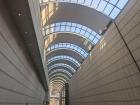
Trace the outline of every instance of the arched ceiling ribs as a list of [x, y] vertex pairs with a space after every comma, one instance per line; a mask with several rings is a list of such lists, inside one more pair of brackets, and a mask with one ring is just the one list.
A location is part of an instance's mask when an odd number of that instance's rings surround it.
[[52, 81], [51, 85], [52, 84], [56, 84], [55, 85], [57, 84], [57, 88], [59, 85], [61, 89], [64, 85], [64, 83], [56, 81]]
[[69, 69], [70, 71], [74, 73], [75, 72], [77, 71], [72, 67], [69, 65], [62, 63], [57, 63], [59, 64], [55, 64], [52, 66], [48, 67], [48, 71], [52, 70], [53, 68], [60, 67], [65, 67]]
[[113, 19], [115, 19], [122, 10], [129, 0], [42, 0], [41, 3], [41, 5], [46, 5], [47, 3], [54, 2], [62, 2], [73, 3], [83, 5], [94, 9], [108, 16]]
[[71, 70], [67, 67], [61, 66], [57, 66], [59, 67], [55, 67], [47, 72], [50, 73], [52, 71], [54, 71], [58, 69], [63, 69], [71, 73], [72, 74], [76, 73], [75, 72]]
[[82, 63], [84, 59], [80, 54], [74, 51], [70, 50], [60, 49], [61, 50], [56, 50], [52, 52], [47, 55], [46, 56], [46, 60], [47, 60], [53, 57], [63, 55], [69, 56], [74, 58], [80, 63]]
[[59, 92], [64, 86], [64, 84], [60, 82], [53, 82], [49, 84], [54, 86], [55, 84], [55, 88], [56, 86], [58, 90], [59, 88]]
[[[48, 64], [47, 67], [53, 66], [54, 64], [63, 63], [69, 65], [75, 69], [76, 70], [80, 67], [77, 67], [74, 63], [64, 59], [60, 59], [62, 60], [56, 60], [51, 63]], [[59, 68], [60, 68], [60, 67], [59, 66]], [[65, 67], [64, 66], [64, 68], [65, 68]]]
[[59, 72], [56, 72], [49, 74], [49, 77], [53, 77], [51, 76], [58, 74], [62, 74], [66, 76], [70, 79], [72, 76], [71, 74], [68, 74], [62, 71], [57, 71]]
[[[76, 35], [73, 33], [57, 33], [49, 35], [48, 36], [45, 40], [45, 48], [46, 48], [51, 45], [53, 45], [59, 43], [71, 43], [76, 45], [80, 47], [86, 51], [87, 52], [88, 52], [96, 45], [94, 45], [90, 42], [84, 38], [80, 36]], [[70, 40], [71, 39], [73, 40]]]
[[63, 85], [65, 83], [61, 81], [52, 81], [50, 82], [51, 84], [55, 83], [59, 84], [59, 83]]
[[[59, 23], [54, 23], [45, 27], [44, 29], [43, 27], [43, 30], [45, 37], [44, 36], [45, 39], [51, 35], [55, 35], [55, 36], [57, 35], [61, 35], [63, 33], [64, 33], [66, 34], [65, 35], [71, 35], [69, 34], [80, 36], [81, 37], [85, 39], [94, 45], [96, 44], [101, 37], [101, 35], [100, 35], [94, 31], [89, 28], [85, 26], [83, 26], [80, 24], [69, 22], [57, 22]], [[54, 38], [51, 37], [50, 41], [53, 41], [53, 38], [55, 39], [55, 37], [52, 37]], [[57, 34], [57, 33], [62, 33], [61, 34]], [[70, 33], [68, 34], [67, 34], [66, 33]]]
[[52, 81], [51, 84], [60, 84], [63, 88], [64, 84], [64, 83], [60, 81]]
[[61, 81], [65, 84], [67, 82], [61, 79], [55, 78], [50, 81], [58, 81], [56, 80]]
[[49, 59], [48, 60], [48, 65], [52, 62], [53, 62], [57, 60], [67, 60], [73, 63], [78, 67], [80, 66], [80, 63], [74, 58], [69, 56], [63, 55], [59, 55], [61, 56], [55, 56]]
[[53, 51], [62, 49], [71, 50], [78, 53], [80, 55], [84, 58], [86, 58], [88, 54], [87, 52], [78, 46], [70, 43], [60, 43], [53, 45], [49, 46], [46, 50], [46, 54], [51, 53]]
[[56, 60], [55, 60], [52, 62], [46, 65], [48, 66], [48, 67], [58, 63], [64, 63], [71, 66], [72, 67], [76, 70], [80, 67], [71, 61], [64, 59], [58, 59]]
[[72, 77], [71, 71], [70, 73], [69, 71], [62, 69], [55, 69], [57, 70], [52, 70], [48, 73], [49, 75], [49, 76], [53, 74], [53, 73], [57, 73], [61, 72], [65, 73], [71, 77]]
[[64, 84], [65, 84], [65, 82], [61, 80], [53, 80], [51, 81], [50, 82], [50, 83], [55, 82], [60, 82]]
[[49, 3], [49, 4], [45, 6], [47, 7], [43, 6], [41, 7], [42, 15], [42, 19], [43, 27], [44, 27], [51, 24], [59, 22], [68, 22], [77, 23], [87, 27], [91, 29], [92, 31], [93, 29], [96, 33], [100, 33], [99, 32], [104, 30], [108, 25], [111, 21], [111, 19], [107, 16], [103, 14], [102, 14], [96, 10], [94, 9], [89, 8], [84, 6], [71, 3], [64, 3], [60, 2], [62, 3]]
[[56, 73], [58, 74], [55, 74], [49, 77], [50, 80], [56, 77], [60, 77], [65, 79], [67, 82], [70, 78], [64, 74]]
[[66, 83], [67, 80], [63, 79], [65, 78], [59, 77], [55, 77], [49, 80], [51, 81], [56, 80], [60, 80]]

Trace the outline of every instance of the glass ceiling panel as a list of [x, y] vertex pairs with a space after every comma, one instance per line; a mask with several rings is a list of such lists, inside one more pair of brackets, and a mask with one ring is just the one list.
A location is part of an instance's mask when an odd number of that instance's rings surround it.
[[72, 50], [78, 53], [84, 58], [86, 58], [88, 54], [85, 50], [76, 45], [69, 43], [60, 43], [52, 45], [46, 49], [46, 51], [47, 53], [54, 50], [65, 49]]
[[69, 65], [62, 63], [58, 63], [56, 64], [55, 64], [49, 67], [48, 68], [49, 71], [56, 67], [65, 67], [71, 70], [73, 73], [77, 71], [72, 67]]
[[95, 45], [99, 40], [101, 37], [102, 36], [98, 34], [94, 31], [89, 28], [86, 27], [76, 23], [66, 22], [58, 22], [60, 23], [56, 23], [46, 26], [43, 31], [44, 31], [45, 35], [43, 36], [47, 35], [45, 36], [50, 35], [54, 35], [51, 33], [59, 33], [63, 32], [64, 33], [72, 33], [76, 35], [80, 36], [84, 38], [90, 42]]
[[70, 61], [76, 65], [78, 68], [80, 65], [80, 64], [77, 60], [72, 57], [64, 55], [59, 55], [61, 56], [56, 56], [49, 59], [48, 60], [48, 64], [57, 60], [62, 60], [62, 59]]
[[129, 0], [40, 0], [41, 2], [39, 3], [42, 3], [47, 2], [45, 3], [54, 2], [63, 2], [74, 3], [86, 6], [92, 8], [93, 8], [98, 11], [108, 16], [113, 19], [115, 19], [119, 14], [122, 10]]
[[59, 72], [64, 72], [65, 73], [71, 77], [72, 77], [72, 74], [66, 70], [62, 69], [58, 69], [50, 71], [49, 75], [53, 75], [51, 74]]

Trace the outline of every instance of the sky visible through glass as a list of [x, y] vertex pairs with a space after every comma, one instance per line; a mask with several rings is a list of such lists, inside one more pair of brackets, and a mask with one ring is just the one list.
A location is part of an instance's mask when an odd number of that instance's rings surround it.
[[108, 16], [113, 19], [115, 19], [119, 14], [127, 3], [129, 1], [127, 0], [40, 0], [41, 3], [46, 2], [63, 2], [74, 3], [90, 7], [91, 8], [93, 8]]

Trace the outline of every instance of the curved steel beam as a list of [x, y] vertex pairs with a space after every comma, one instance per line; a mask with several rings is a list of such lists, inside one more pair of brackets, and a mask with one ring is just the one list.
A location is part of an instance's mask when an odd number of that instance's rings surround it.
[[49, 81], [50, 80], [56, 77], [60, 77], [65, 79], [67, 82], [70, 78], [65, 75], [57, 73], [58, 74], [52, 75], [54, 76], [49, 77]]
[[61, 59], [67, 60], [75, 64], [75, 66], [76, 64], [78, 68], [80, 65], [80, 63], [74, 58], [69, 56], [63, 55], [59, 55], [61, 56], [56, 56], [49, 59], [48, 60], [48, 65], [52, 62], [56, 61], [57, 60], [63, 60]]
[[59, 43], [52, 45], [47, 48], [46, 50], [46, 54], [51, 53], [53, 51], [62, 49], [71, 50], [78, 53], [80, 55], [84, 58], [86, 58], [88, 54], [89, 53], [85, 51], [85, 50], [78, 46], [74, 44], [70, 43]]
[[60, 59], [57, 59], [53, 61], [52, 62], [47, 64], [48, 68], [49, 67], [55, 64], [60, 63], [64, 63], [71, 66], [72, 67], [76, 70], [80, 65], [78, 65], [74, 62], [70, 60], [66, 59], [62, 59], [64, 58]]
[[[103, 1], [99, 0], [54, 0], [52, 1], [43, 1], [41, 2], [41, 6], [48, 5], [48, 3], [53, 2], [57, 3], [62, 2], [72, 3], [82, 5], [88, 7], [92, 9], [94, 9], [99, 12], [106, 15], [107, 16], [113, 19], [115, 19], [122, 10], [126, 4], [127, 4], [129, 0], [114, 0], [116, 1], [112, 0], [101, 0]], [[114, 11], [116, 11], [116, 13], [114, 16]]]
[[69, 78], [70, 80], [71, 76], [63, 72], [59, 71], [60, 72], [55, 72], [48, 76], [51, 77], [55, 75], [59, 75], [57, 74], [61, 75], [65, 75], [68, 79]]
[[65, 73], [71, 77], [72, 77], [73, 73], [72, 75], [69, 71], [62, 69], [55, 69], [57, 70], [50, 71], [48, 74], [49, 76], [53, 74], [54, 73], [61, 73], [59, 72], [64, 73]]
[[47, 10], [48, 14], [47, 15], [47, 20], [45, 24], [44, 25], [44, 26], [49, 25], [53, 23], [65, 21], [70, 21], [74, 23], [78, 23], [82, 25], [90, 28], [96, 32], [99, 33], [99, 30], [104, 30], [105, 27], [110, 23], [111, 19], [107, 16], [105, 16], [105, 15], [101, 13], [96, 10], [84, 6], [71, 3], [50, 3], [46, 6], [50, 7], [52, 7]]
[[77, 71], [72, 67], [71, 66], [64, 63], [58, 63], [53, 65], [49, 67], [48, 66], [48, 71], [49, 71], [57, 67], [65, 67], [72, 71], [73, 73]]
[[55, 78], [49, 80], [51, 81], [56, 80], [60, 80], [66, 83], [67, 79], [66, 81], [64, 78], [59, 77], [55, 77]]
[[53, 57], [62, 55], [69, 56], [74, 58], [80, 63], [82, 63], [84, 59], [81, 55], [76, 52], [75, 52], [71, 50], [59, 49], [61, 50], [56, 50], [52, 52], [47, 55], [46, 56], [46, 60], [47, 60]]

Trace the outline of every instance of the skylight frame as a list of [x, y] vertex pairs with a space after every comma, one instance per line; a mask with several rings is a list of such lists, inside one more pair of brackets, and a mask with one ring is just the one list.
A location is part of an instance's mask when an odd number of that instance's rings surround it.
[[58, 55], [60, 56], [55, 56], [47, 60], [48, 61], [48, 65], [53, 62], [57, 60], [67, 60], [73, 63], [78, 67], [80, 66], [80, 64], [77, 60], [70, 56], [64, 55]]
[[[51, 35], [53, 35], [55, 33], [71, 33], [79, 36], [82, 37], [87, 40], [94, 45], [100, 40], [101, 36], [102, 35], [100, 35], [91, 29], [87, 27], [77, 23], [67, 22], [56, 22], [58, 23], [54, 23], [43, 28], [44, 33], [43, 31], [44, 34], [45, 32], [44, 37]], [[66, 30], [68, 26], [69, 28], [70, 26], [70, 30], [68, 31]], [[96, 42], [93, 40], [97, 39], [98, 41]], [[64, 29], [61, 29], [63, 25]], [[58, 28], [59, 26], [59, 30], [55, 30]], [[92, 40], [91, 38], [92, 36]]]
[[50, 81], [57, 80], [55, 79], [60, 80], [65, 82], [68, 81], [64, 78], [60, 77], [56, 77], [51, 79], [50, 77]]
[[88, 56], [88, 52], [85, 51], [85, 50], [78, 46], [70, 43], [58, 43], [50, 46], [46, 49], [46, 53], [48, 53], [54, 50], [65, 49], [71, 50], [76, 52], [82, 56], [84, 58], [86, 58]]
[[[90, 8], [92, 8], [104, 14], [112, 19], [116, 19], [116, 18], [123, 9], [128, 2], [130, 0], [113, 0], [115, 1], [111, 0], [83, 0], [83, 2], [79, 2], [82, 0], [40, 0], [41, 5], [42, 4], [45, 3], [56, 2], [60, 2], [73, 3], [78, 4], [89, 7]], [[111, 15], [114, 14], [115, 11], [113, 10], [116, 10], [117, 9], [120, 11], [114, 15]], [[108, 9], [111, 8], [111, 10], [107, 12], [106, 11], [108, 7]]]
[[65, 73], [71, 77], [72, 77], [72, 74], [68, 71], [64, 69], [54, 69], [56, 70], [51, 70], [49, 73], [49, 75], [52, 75], [54, 73], [61, 72]]
[[71, 66], [67, 64], [63, 63], [57, 63], [53, 65], [48, 67], [48, 71], [50, 71], [55, 68], [58, 67], [65, 67], [69, 69], [70, 70], [72, 71], [70, 72], [74, 72], [73, 73], [77, 71]]
[[49, 77], [50, 80], [55, 77], [64, 77], [64, 79], [69, 80], [70, 78], [70, 77], [61, 73], [57, 73]]

